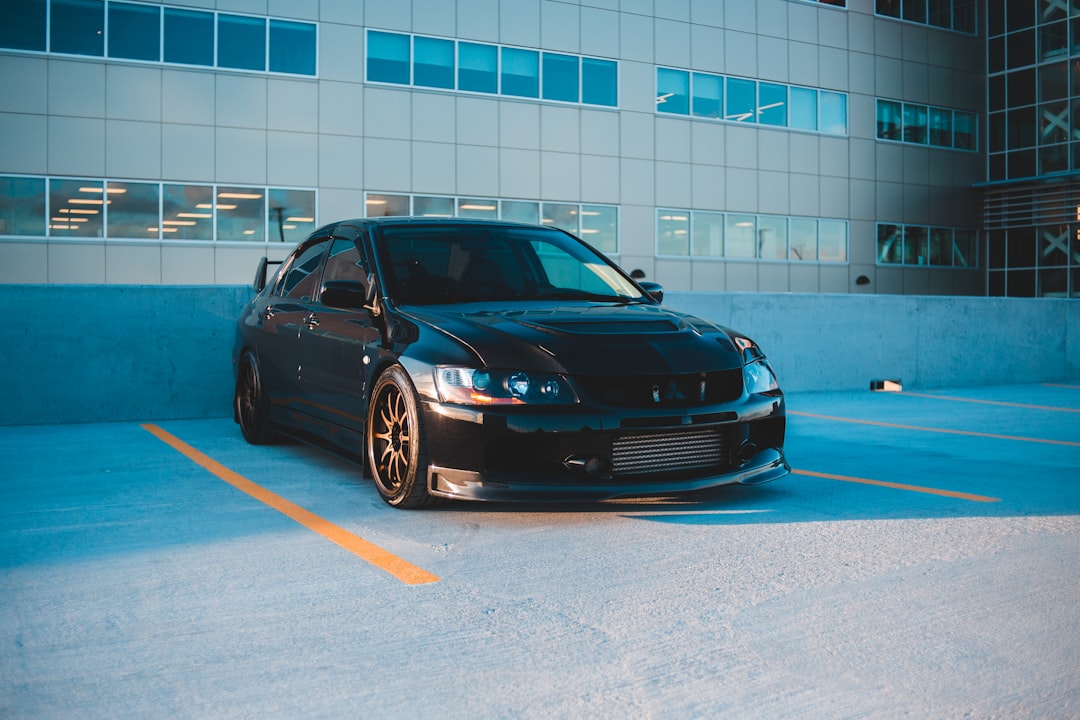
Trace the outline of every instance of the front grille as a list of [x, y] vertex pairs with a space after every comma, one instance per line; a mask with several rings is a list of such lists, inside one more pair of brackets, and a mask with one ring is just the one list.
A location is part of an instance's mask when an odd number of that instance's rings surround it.
[[605, 404], [618, 407], [691, 407], [728, 402], [739, 398], [743, 389], [742, 369], [724, 371], [670, 375], [596, 376], [578, 376], [574, 378], [587, 396]]
[[627, 435], [615, 440], [612, 445], [613, 472], [616, 476], [687, 471], [718, 467], [722, 464], [724, 445], [721, 432], [715, 428], [691, 431]]

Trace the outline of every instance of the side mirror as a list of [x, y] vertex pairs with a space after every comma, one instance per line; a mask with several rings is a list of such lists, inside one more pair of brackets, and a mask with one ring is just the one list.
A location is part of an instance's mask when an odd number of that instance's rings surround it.
[[662, 303], [664, 295], [663, 285], [655, 282], [638, 281], [639, 286], [651, 297], [656, 300], [657, 303]]
[[341, 309], [354, 310], [365, 307], [368, 295], [367, 287], [363, 283], [356, 281], [336, 280], [326, 282], [321, 295], [321, 302], [327, 306]]

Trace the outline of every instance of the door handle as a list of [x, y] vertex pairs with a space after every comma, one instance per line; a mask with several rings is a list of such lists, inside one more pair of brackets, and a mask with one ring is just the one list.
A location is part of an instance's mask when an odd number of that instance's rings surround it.
[[267, 306], [264, 310], [261, 317], [265, 320], [270, 320], [276, 313], [276, 309], [272, 306]]
[[312, 313], [304, 318], [304, 323], [307, 328], [312, 329], [318, 326], [319, 322], [316, 314]]

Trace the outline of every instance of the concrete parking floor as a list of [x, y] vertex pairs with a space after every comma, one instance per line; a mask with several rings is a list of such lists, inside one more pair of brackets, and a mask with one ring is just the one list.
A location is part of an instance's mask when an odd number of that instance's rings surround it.
[[192, 717], [587, 718], [1080, 718], [1080, 382], [894, 393], [810, 393], [789, 395], [789, 456], [796, 473], [767, 486], [726, 488], [687, 498], [550, 506], [452, 504], [432, 511], [402, 512], [385, 506], [354, 464], [304, 445], [247, 446], [230, 419], [0, 428], [0, 718]]

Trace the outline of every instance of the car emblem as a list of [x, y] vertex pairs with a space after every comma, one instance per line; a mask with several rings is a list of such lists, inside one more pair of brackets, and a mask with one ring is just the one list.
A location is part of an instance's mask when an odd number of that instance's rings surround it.
[[678, 389], [674, 380], [669, 380], [666, 387], [662, 390], [659, 384], [654, 384], [652, 388], [652, 398], [654, 403], [658, 404], [662, 401], [684, 400], [685, 396]]

